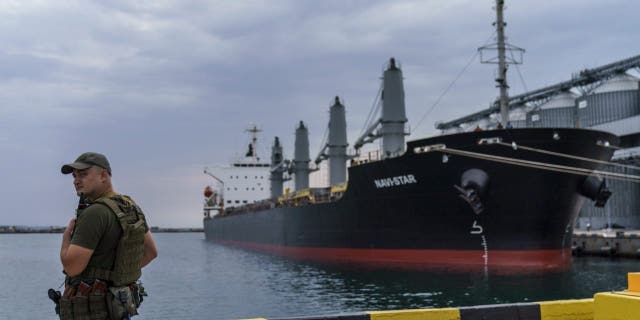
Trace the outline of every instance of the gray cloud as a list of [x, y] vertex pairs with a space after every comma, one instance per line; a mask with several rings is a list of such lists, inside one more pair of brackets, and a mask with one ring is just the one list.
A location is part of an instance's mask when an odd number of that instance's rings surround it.
[[[409, 123], [415, 125], [493, 31], [493, 1], [163, 1], [136, 2], [124, 1], [88, 1], [6, 1], [0, 3], [0, 108], [1, 198], [6, 205], [0, 216], [0, 224], [62, 225], [72, 216], [74, 200], [70, 178], [59, 174], [59, 166], [87, 150], [103, 152], [113, 161], [116, 189], [137, 198], [155, 226], [197, 226], [201, 224], [201, 191], [210, 180], [200, 172], [205, 165], [227, 163], [248, 141], [242, 131], [251, 122], [263, 127], [262, 144], [264, 158], [274, 136], [280, 136], [288, 154], [292, 153], [294, 126], [302, 119], [310, 127], [312, 154], [316, 153], [328, 120], [328, 108], [337, 94], [346, 102], [350, 141], [357, 138], [378, 88], [380, 75], [389, 57], [396, 56], [403, 66]], [[568, 1], [509, 1], [506, 15], [509, 42], [526, 48], [525, 64], [519, 67], [529, 89], [569, 79], [571, 73], [638, 54], [636, 13], [639, 5], [628, 1], [601, 2]], [[449, 120], [486, 107], [496, 96], [493, 80], [494, 66], [482, 65], [475, 61], [410, 138], [434, 134], [433, 123], [437, 120]], [[525, 91], [514, 67], [509, 73], [512, 94]]]

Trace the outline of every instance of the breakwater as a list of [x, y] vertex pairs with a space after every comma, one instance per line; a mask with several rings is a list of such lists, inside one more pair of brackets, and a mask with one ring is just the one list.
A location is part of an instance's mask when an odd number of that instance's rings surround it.
[[[0, 234], [9, 234], [32, 233], [64, 233], [65, 227], [63, 226], [0, 226]], [[203, 232], [203, 228], [171, 228], [152, 226], [151, 231], [155, 233], [161, 233], [165, 232], [170, 233], [199, 232]]]
[[[576, 257], [587, 255], [640, 258], [640, 230], [634, 230], [614, 229], [612, 230], [575, 230], [572, 239], [572, 252]], [[11, 226], [5, 225], [0, 227], [0, 234], [52, 233], [60, 233], [64, 232], [65, 226], [21, 226], [15, 225]], [[203, 228], [172, 228], [152, 226], [150, 230], [154, 233], [172, 233], [203, 232]]]

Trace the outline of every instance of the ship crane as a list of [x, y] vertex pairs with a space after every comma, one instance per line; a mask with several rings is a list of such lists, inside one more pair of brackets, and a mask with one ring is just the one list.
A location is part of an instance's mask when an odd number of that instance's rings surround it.
[[405, 136], [409, 135], [406, 125], [407, 119], [406, 115], [402, 72], [400, 68], [396, 63], [395, 58], [391, 58], [387, 67], [383, 74], [383, 82], [372, 111], [372, 114], [377, 112], [380, 102], [381, 104], [381, 114], [378, 120], [374, 121], [361, 135], [355, 142], [354, 147], [358, 154], [361, 147], [365, 144], [373, 142], [382, 137], [382, 154], [383, 158], [389, 158], [399, 156], [405, 153]]
[[328, 160], [329, 174], [329, 185], [333, 186], [347, 182], [347, 171], [346, 162], [354, 156], [346, 154], [348, 145], [345, 112], [345, 106], [341, 103], [340, 98], [336, 96], [333, 104], [330, 108], [330, 118], [328, 128], [328, 136], [326, 141], [316, 158], [314, 162], [317, 165], [324, 160]]
[[[509, 109], [511, 109], [522, 106], [528, 103], [542, 104], [552, 97], [560, 93], [568, 91], [573, 88], [581, 88], [583, 93], [587, 93], [603, 82], [611, 78], [630, 70], [640, 68], [640, 54], [632, 57], [591, 69], [584, 69], [573, 75], [571, 80], [562, 82], [518, 95], [509, 97], [508, 101]], [[499, 104], [494, 104], [489, 108], [461, 118], [447, 122], [437, 124], [436, 128], [442, 130], [452, 128], [470, 122], [486, 118], [500, 110]]]
[[295, 190], [298, 191], [309, 188], [309, 177], [310, 173], [318, 170], [318, 167], [311, 167], [309, 163], [310, 163], [308, 129], [301, 120], [295, 131], [294, 157], [288, 166], [287, 174], [295, 176]]
[[270, 174], [269, 181], [270, 179], [270, 196], [273, 201], [277, 201], [278, 197], [280, 197], [283, 193], [283, 182], [290, 180], [290, 177], [284, 175], [289, 169], [290, 161], [283, 158], [283, 150], [282, 146], [278, 137], [275, 137], [272, 147]]

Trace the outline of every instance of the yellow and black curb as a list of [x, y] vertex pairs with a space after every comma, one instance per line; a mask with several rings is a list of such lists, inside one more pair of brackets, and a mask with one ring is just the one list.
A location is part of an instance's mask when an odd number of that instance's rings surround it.
[[640, 273], [629, 273], [628, 278], [629, 285], [627, 290], [619, 292], [603, 293], [596, 293], [593, 299], [565, 300], [542, 302], [492, 305], [454, 308], [426, 309], [387, 311], [375, 311], [323, 316], [278, 318], [257, 318], [244, 320], [640, 320]]
[[[515, 304], [508, 304], [453, 308], [429, 309], [400, 310], [396, 311], [377, 311], [338, 315], [328, 316], [303, 317], [287, 318], [259, 318], [251, 320], [370, 320], [481, 320], [492, 319], [490, 320], [515, 319], [537, 320], [546, 319], [590, 319], [588, 318], [567, 318], [567, 312], [557, 312], [559, 308], [555, 308], [545, 303], [519, 303]], [[571, 300], [561, 302], [566, 306], [572, 304], [572, 314], [585, 314], [592, 315], [593, 311], [591, 307], [592, 298], [583, 300]], [[542, 317], [543, 312], [548, 317]]]

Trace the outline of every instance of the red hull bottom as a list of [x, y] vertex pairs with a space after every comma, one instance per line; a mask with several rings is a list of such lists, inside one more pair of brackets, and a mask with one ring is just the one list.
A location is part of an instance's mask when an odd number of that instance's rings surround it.
[[372, 267], [386, 267], [421, 270], [438, 270], [468, 272], [478, 271], [505, 274], [558, 272], [570, 270], [572, 262], [571, 248], [544, 250], [490, 250], [486, 252], [479, 250], [432, 250], [410, 249], [367, 249], [343, 248], [291, 247], [249, 242], [218, 240], [212, 240], [217, 243], [289, 257], [306, 260], [355, 264]]

